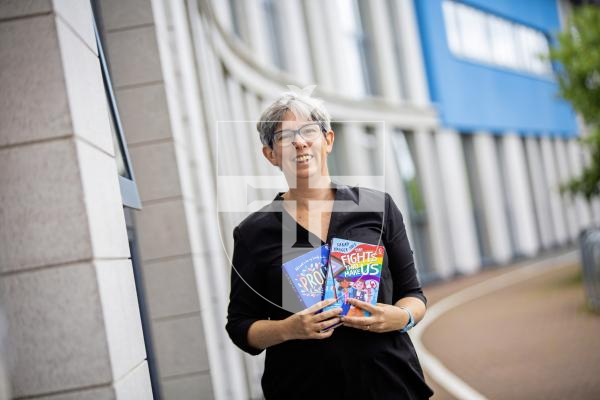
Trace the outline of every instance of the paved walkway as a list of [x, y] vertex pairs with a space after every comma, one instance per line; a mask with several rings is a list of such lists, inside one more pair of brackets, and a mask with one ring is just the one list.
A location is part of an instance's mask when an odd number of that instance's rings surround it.
[[[474, 276], [460, 278], [450, 282], [424, 287], [429, 309], [424, 321], [432, 314], [432, 320], [415, 340], [423, 346], [423, 355], [419, 352], [428, 382], [435, 392], [433, 399], [440, 400], [462, 398], [515, 399], [600, 399], [600, 315], [590, 312], [585, 305], [577, 250], [569, 252], [564, 251], [534, 261], [486, 270]], [[429, 372], [438, 377], [438, 383]], [[435, 367], [439, 361], [442, 369]]]

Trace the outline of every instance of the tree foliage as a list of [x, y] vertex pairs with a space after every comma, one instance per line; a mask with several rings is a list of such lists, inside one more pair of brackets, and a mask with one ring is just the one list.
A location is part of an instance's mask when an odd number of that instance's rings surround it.
[[574, 108], [583, 118], [590, 131], [590, 135], [580, 139], [589, 150], [591, 157], [591, 163], [584, 168], [581, 175], [561, 185], [561, 190], [574, 194], [583, 194], [588, 200], [595, 196], [600, 196], [600, 8], [592, 5], [584, 5], [574, 9], [569, 19], [566, 30], [558, 34], [557, 43], [550, 50], [550, 59], [559, 63], [557, 70], [557, 74], [560, 87], [560, 95], [572, 104]]

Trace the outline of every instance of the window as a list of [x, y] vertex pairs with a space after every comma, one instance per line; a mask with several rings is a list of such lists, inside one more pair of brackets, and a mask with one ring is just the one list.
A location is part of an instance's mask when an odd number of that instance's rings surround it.
[[539, 56], [548, 54], [548, 44], [543, 34], [533, 29], [521, 25], [518, 29], [518, 35], [521, 54], [523, 61], [523, 66], [530, 72], [538, 74], [547, 74], [551, 72], [548, 62], [544, 62]]
[[484, 61], [491, 58], [489, 50], [490, 49], [487, 31], [487, 23], [485, 14], [473, 8], [457, 3], [456, 6], [456, 16], [458, 27], [458, 33], [461, 38], [461, 52], [464, 56]]
[[413, 133], [405, 132], [400, 129], [396, 128], [391, 135], [397, 168], [403, 183], [404, 193], [409, 215], [405, 220], [410, 223], [413, 239], [413, 246], [416, 258], [419, 276], [422, 282], [426, 282], [434, 278], [435, 274], [431, 261], [431, 251], [429, 247], [428, 226], [428, 221], [424, 198], [420, 185], [417, 168], [413, 155], [414, 149], [412, 141], [413, 137]]
[[445, 23], [447, 40], [448, 40], [448, 45], [451, 51], [456, 54], [460, 54], [461, 50], [460, 35], [458, 29], [458, 22], [456, 16], [456, 7], [454, 2], [444, 1], [442, 5], [443, 9], [444, 23]]
[[519, 68], [518, 57], [516, 44], [511, 23], [505, 20], [488, 14], [488, 23], [491, 42], [492, 58], [494, 63], [513, 68]]
[[385, 157], [382, 156], [382, 152], [381, 147], [378, 143], [378, 139], [376, 129], [372, 126], [366, 126], [361, 137], [361, 143], [364, 147], [368, 155], [369, 166], [370, 170], [370, 174], [374, 176], [383, 176], [384, 168], [383, 164]]
[[242, 14], [241, 5], [239, 0], [229, 0], [229, 9], [231, 16], [233, 32], [238, 38], [242, 38], [242, 30], [240, 18]]
[[[341, 175], [344, 170], [339, 157], [339, 150], [335, 150], [328, 154], [328, 168], [330, 176], [334, 177], [334, 179], [338, 179], [337, 177]], [[343, 125], [340, 123], [331, 122], [331, 128], [335, 134], [335, 144], [334, 149], [339, 147], [341, 150], [341, 140], [343, 140]]]
[[392, 137], [394, 150], [396, 157], [395, 157], [400, 174], [403, 180], [412, 217], [425, 215], [425, 205], [424, 200], [417, 177], [416, 166], [413, 159], [412, 152], [410, 148], [404, 132], [400, 130], [396, 129]]
[[546, 76], [552, 74], [552, 66], [550, 62], [542, 57], [547, 55], [549, 51], [548, 40], [544, 33], [521, 24], [514, 23], [508, 20], [476, 9], [453, 0], [443, 0], [442, 7], [448, 45], [451, 52], [457, 56], [539, 75]]
[[103, 41], [101, 28], [102, 26], [96, 1], [92, 0], [92, 7], [94, 11], [94, 26], [99, 58], [108, 105], [110, 124], [113, 137], [113, 142], [116, 158], [122, 201], [124, 206], [137, 209], [141, 209], [141, 203], [134, 176], [120, 119], [110, 76], [108, 63], [104, 51]]
[[275, 1], [271, 0], [262, 0], [263, 8], [265, 15], [265, 20], [266, 36], [270, 41], [269, 45], [270, 55], [272, 63], [282, 70], [285, 69], [282, 38], [283, 36], [283, 32], [280, 25], [280, 19], [278, 15], [277, 5]]

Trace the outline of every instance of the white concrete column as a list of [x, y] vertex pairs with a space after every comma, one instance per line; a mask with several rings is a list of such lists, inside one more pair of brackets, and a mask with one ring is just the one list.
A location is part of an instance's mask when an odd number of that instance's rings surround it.
[[[600, 226], [600, 197], [596, 196], [596, 197], [592, 198], [590, 202], [590, 206], [592, 215], [593, 222], [596, 226]], [[591, 164], [592, 160], [590, 151], [588, 147], [583, 147], [582, 151], [583, 155], [583, 161], [585, 166], [589, 166]]]
[[540, 146], [544, 172], [547, 184], [547, 194], [549, 201], [550, 209], [552, 216], [554, 235], [557, 244], [565, 244], [569, 239], [569, 235], [566, 220], [565, 209], [563, 204], [563, 200], [558, 189], [559, 181], [554, 148], [552, 140], [549, 136], [545, 136], [540, 139]]
[[324, 3], [320, 0], [304, 0], [306, 12], [306, 24], [312, 50], [311, 56], [314, 61], [316, 80], [320, 88], [327, 91], [332, 91], [335, 86], [333, 75], [331, 49], [331, 44], [329, 41], [328, 28], [329, 22], [324, 12]]
[[326, 62], [331, 64], [331, 68], [334, 81], [334, 87], [337, 93], [349, 96], [357, 96], [352, 91], [353, 86], [347, 83], [355, 80], [350, 71], [361, 68], [361, 66], [352, 66], [352, 68], [347, 67], [348, 59], [345, 50], [346, 39], [338, 23], [330, 23], [339, 19], [339, 14], [337, 1], [330, 1], [320, 2], [322, 12], [326, 21], [325, 25], [327, 32], [327, 36], [321, 40], [329, 40], [330, 45], [329, 50], [330, 52]]
[[[252, 170], [247, 169], [246, 175], [268, 176], [273, 172], [269, 169], [270, 165], [262, 155], [262, 148], [256, 130], [256, 121], [259, 117], [258, 104], [258, 100], [254, 94], [249, 92], [242, 93], [237, 83], [229, 82], [230, 92], [230, 99], [233, 96], [239, 96], [240, 100], [244, 103], [244, 112], [240, 118], [251, 122], [245, 123], [241, 123], [233, 125], [240, 131], [235, 135], [239, 138], [240, 142], [236, 144], [241, 152], [244, 153], [244, 157], [249, 156], [252, 160], [247, 162], [253, 163]], [[246, 372], [248, 376], [249, 394], [252, 399], [260, 398], [262, 395], [262, 390], [260, 386], [260, 381], [264, 368], [265, 353], [264, 352], [257, 356], [251, 356], [247, 354], [243, 354]], [[256, 194], [252, 194], [248, 193], [248, 198], [255, 196], [261, 199], [268, 199], [267, 194], [271, 191], [267, 189], [262, 189], [257, 186], [253, 189]], [[224, 286], [229, 290], [229, 284]], [[238, 162], [236, 159], [232, 162]]]
[[267, 65], [270, 59], [268, 46], [269, 44], [264, 26], [266, 22], [262, 8], [261, 0], [244, 0], [243, 3], [245, 17], [244, 24], [246, 27], [248, 36], [248, 40], [256, 60], [262, 64]]
[[372, 35], [371, 43], [373, 44], [376, 60], [367, 60], [367, 62], [375, 62], [377, 71], [377, 79], [382, 96], [388, 100], [394, 102], [400, 101], [401, 97], [399, 74], [394, 53], [393, 33], [391, 29], [386, 0], [371, 0], [366, 3], [369, 7], [368, 17], [369, 25], [365, 30], [369, 31]]
[[527, 137], [525, 140], [527, 159], [532, 179], [532, 192], [535, 204], [535, 211], [537, 216], [537, 220], [541, 237], [540, 238], [541, 243], [544, 248], [550, 248], [556, 241], [553, 224], [550, 204], [549, 191], [544, 174], [544, 168], [537, 139], [534, 137]]
[[233, 24], [230, 6], [230, 4], [228, 1], [216, 0], [210, 0], [212, 6], [220, 23], [227, 32], [233, 32]]
[[3, 319], [3, 335], [10, 376], [11, 398], [60, 398], [151, 399], [152, 395], [141, 323], [107, 104], [92, 21], [90, 2], [54, 2], [42, 3], [2, 2], [0, 9], [0, 93], [2, 106], [0, 110], [0, 226], [0, 303]]
[[229, 169], [228, 173], [235, 175], [253, 175], [257, 168], [255, 164], [256, 159], [253, 153], [254, 147], [250, 141], [247, 122], [246, 122], [244, 108], [244, 97], [240, 85], [233, 78], [228, 77], [225, 83], [227, 87], [230, 109], [230, 121], [221, 121], [221, 130], [218, 135], [219, 139], [219, 148], [228, 147], [236, 157], [227, 159]]
[[[570, 165], [571, 178], [580, 177], [583, 170], [583, 153], [579, 144], [576, 139], [570, 139], [566, 141], [567, 148], [567, 152], [569, 167]], [[588, 202], [582, 194], [574, 196], [575, 204], [579, 227], [580, 231], [588, 227], [592, 221], [591, 212]]]
[[473, 140], [474, 150], [477, 166], [477, 174], [480, 181], [481, 192], [483, 203], [482, 205], [490, 242], [492, 255], [495, 260], [500, 263], [504, 263], [508, 261], [512, 258], [512, 252], [509, 229], [503, 203], [502, 184], [494, 139], [490, 132], [481, 132], [473, 135]]
[[[385, 129], [386, 135], [384, 144], [385, 158], [385, 168], [384, 172], [385, 176], [386, 188], [402, 212], [404, 219], [409, 241], [414, 252], [413, 254], [419, 277], [421, 280], [420, 272], [439, 274], [432, 244], [432, 229], [440, 229], [432, 225], [431, 212], [425, 203], [425, 223], [424, 227], [428, 237], [422, 240], [418, 233], [413, 230], [414, 223], [409, 202], [409, 196], [405, 181], [407, 171], [402, 170], [404, 165], [401, 159], [405, 155], [398, 153], [398, 148], [394, 142], [400, 134], [405, 136], [408, 145], [410, 139], [407, 135], [414, 135], [414, 133], [398, 132], [393, 125]], [[423, 181], [421, 177], [421, 173], [417, 164], [416, 156], [412, 151], [410, 155], [413, 161], [415, 170], [416, 178], [422, 191]], [[417, 243], [417, 240], [421, 240], [428, 243]], [[418, 251], [417, 245], [421, 246], [421, 251]], [[407, 148], [409, 152], [415, 149]], [[423, 254], [423, 258], [419, 257]]]
[[286, 69], [291, 74], [303, 84], [313, 83], [313, 77], [309, 47], [306, 21], [302, 7], [301, 0], [287, 0], [277, 2], [279, 15], [283, 29], [283, 47]]
[[353, 176], [357, 177], [370, 175], [364, 171], [370, 171], [370, 165], [368, 159], [368, 155], [363, 146], [360, 146], [361, 141], [364, 134], [364, 125], [354, 122], [347, 122], [343, 124], [342, 131], [337, 134], [334, 146], [337, 145], [336, 154], [340, 159], [344, 167], [342, 173], [349, 176], [351, 182]]
[[[565, 140], [558, 138], [554, 138], [553, 141], [557, 165], [558, 177], [558, 185], [563, 184], [569, 181], [571, 175], [569, 169]], [[562, 196], [567, 225], [568, 233], [571, 240], [577, 240], [579, 232], [579, 224], [573, 198], [569, 193], [564, 193]]]
[[591, 205], [593, 216], [593, 224], [596, 226], [600, 226], [600, 198], [596, 197], [591, 200]]
[[404, 75], [401, 81], [404, 85], [409, 100], [414, 103], [420, 105], [427, 105], [429, 102], [429, 97], [421, 44], [414, 6], [414, 0], [396, 0], [395, 4], [398, 5], [390, 12], [395, 12], [394, 19], [400, 27], [401, 34], [398, 40], [400, 40], [402, 70]]
[[502, 136], [503, 153], [506, 178], [508, 185], [506, 188], [513, 217], [516, 238], [515, 236], [516, 251], [527, 256], [531, 256], [537, 253], [539, 246], [536, 230], [535, 213], [528, 180], [526, 160], [520, 137], [513, 133], [507, 133]]
[[384, 168], [383, 172], [385, 181], [385, 190], [390, 194], [401, 211], [404, 217], [407, 233], [410, 243], [413, 243], [414, 238], [412, 234], [412, 227], [410, 221], [410, 214], [404, 190], [404, 185], [395, 157], [397, 157], [394, 151], [393, 140], [392, 135], [396, 134], [394, 131], [394, 127], [388, 124], [380, 124], [377, 124], [377, 134], [382, 137], [383, 146]]
[[444, 209], [443, 190], [440, 186], [440, 179], [438, 175], [437, 160], [437, 155], [435, 149], [435, 143], [431, 132], [425, 128], [414, 132], [415, 156], [415, 162], [421, 179], [423, 193], [428, 215], [430, 229], [428, 230], [432, 253], [432, 257], [434, 264], [432, 269], [436, 270], [442, 278], [450, 277], [453, 273], [453, 253]]
[[269, 163], [267, 159], [263, 155], [262, 150], [263, 146], [260, 140], [256, 125], [262, 111], [260, 108], [259, 102], [255, 94], [250, 92], [245, 92], [245, 106], [246, 118], [249, 122], [249, 126], [250, 132], [249, 137], [250, 145], [253, 150], [252, 153], [256, 160], [257, 169], [256, 174], [263, 176], [269, 176], [277, 174], [277, 169]]
[[440, 175], [442, 182], [443, 193], [442, 197], [445, 201], [447, 216], [449, 223], [449, 233], [453, 245], [456, 268], [463, 273], [473, 273], [480, 267], [480, 258], [477, 241], [476, 227], [472, 210], [472, 202], [469, 192], [465, 162], [459, 133], [449, 129], [442, 129], [436, 134], [437, 154], [440, 165]]
[[[190, 36], [190, 30], [203, 31], [195, 7], [191, 8], [189, 19], [183, 1], [167, 1], [157, 0], [152, 2], [157, 41], [162, 74], [160, 76], [165, 82], [168, 110], [160, 110], [169, 121], [175, 150], [175, 162], [167, 165], [175, 174], [180, 187], [180, 196], [169, 196], [146, 206], [139, 216], [141, 249], [149, 289], [149, 297], [161, 307], [162, 315], [152, 314], [153, 331], [163, 394], [167, 398], [180, 398], [193, 387], [195, 395], [201, 397], [230, 398], [247, 397], [248, 393], [241, 354], [222, 332], [226, 315], [228, 262], [223, 259], [218, 228], [216, 207], [214, 203], [214, 178], [210, 154], [211, 150], [210, 137], [216, 133], [216, 125], [214, 131], [204, 132], [204, 122], [214, 123], [219, 117], [219, 112], [211, 113], [205, 122], [197, 87], [214, 88], [207, 84], [199, 85], [197, 79], [203, 76], [194, 67], [192, 39], [201, 40], [203, 35]], [[206, 96], [221, 109], [230, 107], [226, 102], [227, 87], [220, 80], [221, 75], [214, 67], [212, 71], [219, 80], [219, 88]], [[206, 57], [199, 65], [205, 66], [214, 59]], [[155, 232], [170, 232], [165, 236], [155, 236]], [[182, 298], [196, 300], [188, 305]], [[235, 112], [239, 112], [240, 104], [235, 103]], [[188, 20], [196, 22], [195, 26], [188, 26]], [[174, 265], [186, 266], [175, 271]], [[201, 51], [196, 54], [203, 57], [207, 52]], [[231, 236], [230, 231], [223, 235]], [[236, 117], [228, 114], [229, 119]]]
[[556, 4], [559, 16], [560, 24], [561, 27], [564, 28], [567, 26], [567, 20], [572, 12], [572, 4], [568, 1], [570, 0], [556, 0]]

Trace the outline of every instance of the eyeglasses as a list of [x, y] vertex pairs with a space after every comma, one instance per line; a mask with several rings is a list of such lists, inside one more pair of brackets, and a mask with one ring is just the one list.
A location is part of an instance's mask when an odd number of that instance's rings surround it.
[[313, 122], [305, 125], [296, 130], [288, 129], [276, 131], [272, 139], [272, 144], [283, 146], [287, 146], [293, 143], [297, 134], [301, 136], [305, 141], [313, 141], [317, 139], [322, 132], [324, 133], [319, 122]]

